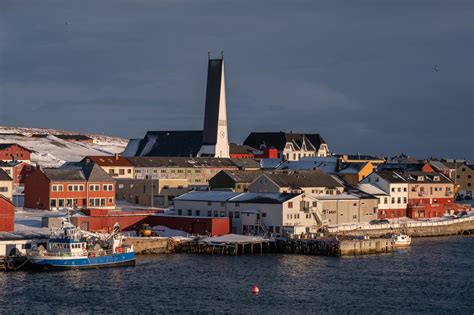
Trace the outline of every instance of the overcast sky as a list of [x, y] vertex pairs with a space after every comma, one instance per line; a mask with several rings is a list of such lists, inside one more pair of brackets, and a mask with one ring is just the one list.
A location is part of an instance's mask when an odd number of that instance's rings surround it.
[[400, 153], [423, 157], [432, 155], [474, 159], [474, 1], [357, 1], [243, 1], [116, 0], [112, 1], [34, 0], [1, 0], [0, 8], [0, 124], [67, 129], [136, 138], [144, 135], [147, 130], [177, 130], [202, 129], [204, 108], [208, 50], [217, 57], [223, 49], [225, 57], [229, 132], [232, 141], [241, 143], [251, 131], [285, 131], [320, 133], [334, 152], [394, 155]]

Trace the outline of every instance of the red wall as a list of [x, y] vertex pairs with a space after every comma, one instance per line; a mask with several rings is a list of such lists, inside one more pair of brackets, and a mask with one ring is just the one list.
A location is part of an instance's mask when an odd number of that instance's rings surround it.
[[[380, 219], [387, 219], [394, 218], [405, 217], [407, 214], [407, 209], [401, 208], [399, 209], [379, 209], [377, 218]], [[382, 211], [386, 212], [385, 213], [384, 215]]]
[[15, 206], [9, 201], [6, 198], [0, 197], [0, 232], [10, 232], [14, 231], [14, 210]]
[[232, 153], [231, 155], [230, 153], [230, 158], [237, 158], [241, 159], [248, 158], [254, 158], [254, 155], [249, 153], [247, 154], [236, 153]]
[[[25, 178], [25, 208], [32, 208], [50, 210], [50, 199], [55, 199], [59, 198], [66, 199], [78, 199], [77, 204], [78, 208], [88, 207], [88, 204], [84, 204], [84, 200], [88, 198], [106, 198], [106, 207], [115, 207], [115, 182], [90, 182], [82, 181], [60, 182], [52, 182], [39, 170], [34, 170], [29, 176]], [[77, 185], [79, 184], [84, 185], [84, 191], [68, 191], [68, 185]], [[89, 188], [89, 184], [96, 184], [100, 185], [100, 191], [87, 191]], [[57, 185], [63, 185], [63, 191], [52, 191], [52, 184]], [[103, 186], [104, 184], [113, 186], [113, 191], [104, 191]], [[112, 202], [109, 202], [109, 198], [112, 198]]]
[[278, 158], [278, 150], [274, 148], [263, 149], [263, 154], [259, 155], [255, 155], [255, 158], [269, 158], [274, 159]]
[[50, 192], [49, 180], [40, 170], [36, 169], [25, 179], [24, 188], [24, 208], [31, 208], [49, 210], [49, 190]]
[[117, 215], [76, 217], [72, 217], [72, 223], [82, 229], [84, 221], [88, 223], [89, 231], [99, 231], [110, 232], [115, 223], [119, 223], [122, 230], [137, 231], [141, 228], [142, 224], [146, 223], [151, 226], [162, 225], [172, 229], [181, 230], [191, 234], [203, 234], [207, 231], [211, 236], [224, 235], [230, 233], [230, 218], [203, 218], [193, 217], [171, 216], [159, 216], [146, 214], [138, 215], [123, 214]]
[[218, 218], [209, 218], [175, 216], [149, 216], [145, 221], [152, 226], [159, 225], [167, 226], [168, 228], [180, 230], [184, 231], [190, 234], [202, 234], [201, 231], [203, 232], [207, 231], [211, 236], [215, 236], [229, 234], [231, 229], [230, 219], [226, 217]]
[[30, 160], [30, 152], [24, 148], [15, 144], [2, 150], [0, 150], [0, 160], [10, 161], [15, 159], [18, 160]]

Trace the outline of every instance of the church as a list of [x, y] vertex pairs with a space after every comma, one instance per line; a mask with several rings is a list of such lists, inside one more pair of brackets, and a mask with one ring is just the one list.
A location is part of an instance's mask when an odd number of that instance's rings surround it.
[[131, 139], [123, 153], [124, 156], [157, 156], [190, 157], [212, 157], [229, 158], [229, 146], [227, 122], [226, 96], [225, 85], [224, 62], [223, 56], [219, 59], [212, 59], [209, 57], [204, 119], [204, 123], [203, 130], [194, 130], [178, 131], [174, 130], [162, 131], [148, 131], [143, 139]]

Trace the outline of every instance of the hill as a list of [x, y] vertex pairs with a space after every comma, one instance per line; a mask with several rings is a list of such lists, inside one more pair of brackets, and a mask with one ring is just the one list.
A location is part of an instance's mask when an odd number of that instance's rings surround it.
[[[35, 162], [44, 167], [56, 167], [60, 166], [67, 161], [78, 161], [87, 155], [112, 155], [116, 153], [121, 153], [125, 148], [129, 140], [127, 139], [102, 135], [80, 133], [71, 131], [51, 129], [0, 126], [0, 143], [17, 143], [33, 151], [31, 158], [32, 162]], [[93, 139], [93, 143], [74, 142], [63, 140], [54, 135], [84, 135]], [[41, 137], [34, 137], [34, 135], [45, 135]]]

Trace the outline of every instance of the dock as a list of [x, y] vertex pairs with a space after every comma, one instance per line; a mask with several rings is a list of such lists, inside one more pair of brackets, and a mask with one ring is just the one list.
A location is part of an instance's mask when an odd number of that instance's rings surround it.
[[247, 254], [262, 254], [276, 251], [276, 245], [274, 240], [257, 236], [251, 236], [232, 234], [222, 236], [201, 238], [182, 246], [183, 250], [187, 244], [189, 252], [193, 253], [210, 254], [232, 255]]

